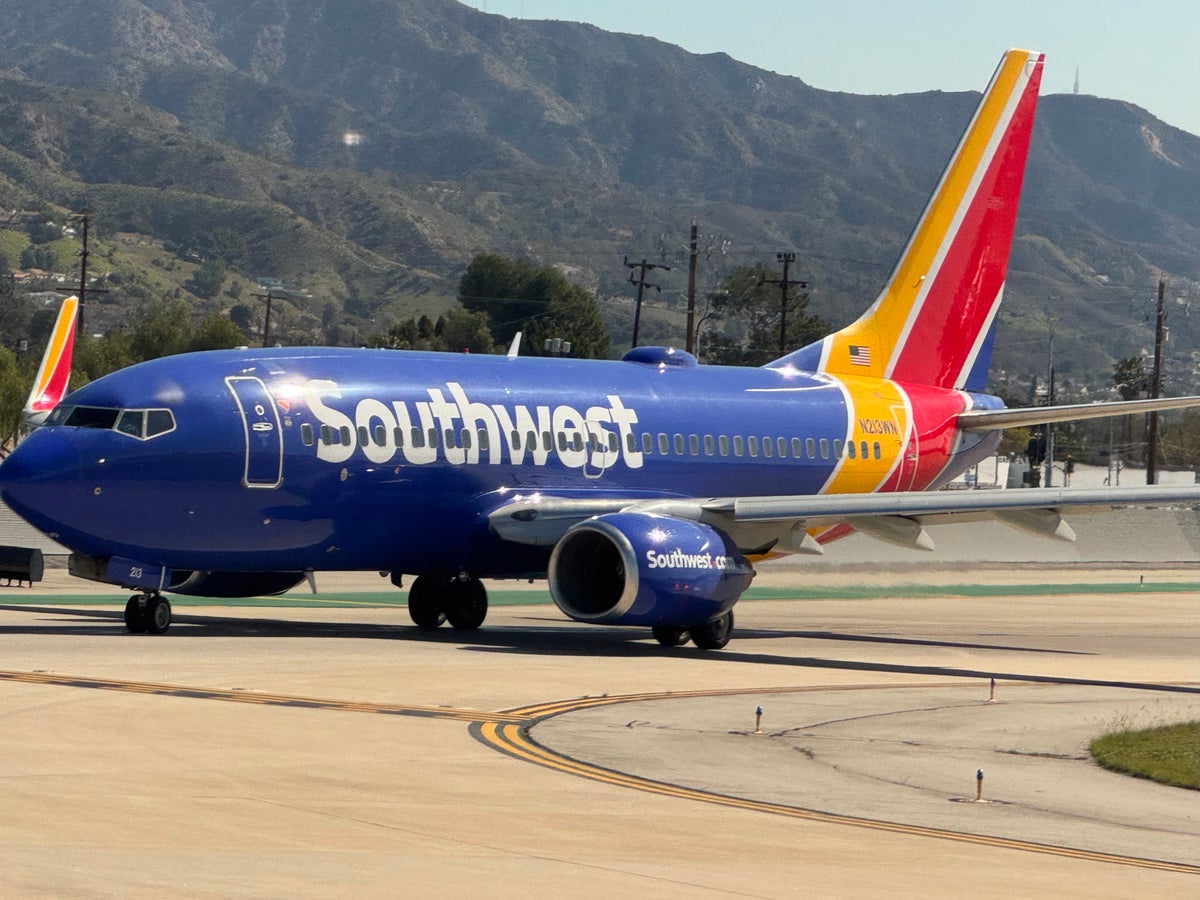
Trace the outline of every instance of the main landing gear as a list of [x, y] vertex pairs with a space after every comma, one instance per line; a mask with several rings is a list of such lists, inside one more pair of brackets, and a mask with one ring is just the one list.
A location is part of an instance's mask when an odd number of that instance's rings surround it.
[[431, 630], [448, 621], [455, 630], [475, 630], [482, 624], [487, 614], [487, 597], [486, 590], [481, 581], [464, 572], [454, 577], [434, 575], [420, 575], [413, 582], [409, 592], [408, 609], [412, 621], [421, 628]]
[[172, 619], [172, 610], [170, 602], [156, 592], [131, 595], [126, 605], [124, 615], [125, 624], [129, 632], [136, 633], [162, 634], [168, 630]]
[[660, 645], [667, 647], [681, 646], [691, 639], [697, 648], [706, 650], [721, 649], [727, 645], [733, 633], [734, 619], [731, 610], [703, 624], [687, 629], [661, 624], [653, 626], [652, 631], [653, 635]]

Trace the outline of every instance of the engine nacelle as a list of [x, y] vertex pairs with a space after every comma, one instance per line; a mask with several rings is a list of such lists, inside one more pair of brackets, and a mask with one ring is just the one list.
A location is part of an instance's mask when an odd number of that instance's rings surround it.
[[601, 515], [575, 525], [560, 539], [551, 556], [548, 575], [551, 595], [561, 612], [575, 620], [595, 623], [633, 625], [665, 625], [687, 628], [699, 625], [732, 608], [756, 574], [728, 536], [708, 525], [669, 516], [631, 512]]
[[284, 593], [304, 579], [304, 572], [219, 572], [198, 571], [190, 573], [175, 572], [175, 576], [188, 575], [184, 580], [167, 585], [166, 590], [177, 594], [218, 598], [239, 598], [259, 596], [269, 596]]

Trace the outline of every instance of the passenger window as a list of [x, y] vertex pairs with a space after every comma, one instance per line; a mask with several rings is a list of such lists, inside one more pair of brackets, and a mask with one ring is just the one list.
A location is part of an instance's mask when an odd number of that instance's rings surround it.
[[637, 453], [637, 438], [632, 432], [628, 432], [626, 437], [627, 449], [628, 453]]
[[794, 458], [801, 459], [803, 455], [803, 447], [801, 439], [797, 438], [791, 438], [791, 453]]
[[379, 424], [374, 427], [374, 442], [379, 446], [385, 446], [387, 443], [387, 431], [385, 425]]
[[439, 433], [436, 428], [430, 427], [428, 430], [428, 445], [433, 448], [437, 448], [439, 444]]
[[480, 428], [478, 431], [478, 446], [480, 451], [482, 452], [490, 450], [490, 434], [486, 428]]
[[749, 436], [747, 440], [749, 456], [755, 459], [758, 455], [758, 438], [755, 436]]
[[704, 435], [704, 452], [706, 456], [713, 456], [715, 451], [714, 440], [713, 435]]
[[[608, 438], [608, 444], [610, 453], [617, 453], [619, 450], [619, 440], [616, 434], [609, 433]], [[632, 434], [630, 433], [628, 443], [633, 446], [634, 440]]]
[[395, 426], [393, 435], [395, 444], [397, 448], [402, 448], [404, 445], [404, 430], [402, 426]]
[[662, 455], [668, 455], [670, 451], [669, 436], [664, 433], [659, 433], [658, 438], [659, 453]]
[[860, 443], [861, 454], [861, 458], [865, 460], [869, 458], [869, 453], [868, 444], [865, 440]]
[[553, 448], [553, 442], [552, 433], [549, 431], [542, 431], [542, 438], [543, 450], [547, 452], [551, 451]]
[[370, 437], [368, 429], [365, 425], [358, 426], [357, 433], [358, 431], [358, 440], [360, 446], [366, 446], [370, 441]]
[[583, 440], [580, 432], [575, 432], [572, 437], [571, 443], [573, 451], [578, 452], [583, 449]]
[[816, 459], [816, 441], [812, 438], [805, 439], [806, 456], [811, 459]]
[[785, 438], [781, 437], [776, 439], [777, 447], [778, 457], [783, 458], [787, 456], [787, 442]]
[[127, 410], [121, 413], [116, 425], [116, 430], [122, 433], [136, 438], [141, 439], [143, 434], [144, 412], [142, 411]]
[[854, 441], [848, 441], [846, 447], [848, 459], [856, 459], [856, 450]]
[[452, 449], [456, 448], [454, 428], [446, 428], [444, 431], [444, 441], [445, 439], [444, 447], [448, 449]]
[[333, 444], [333, 429], [327, 424], [322, 424], [320, 431], [320, 435], [321, 443], [327, 446]]
[[[521, 448], [521, 435], [518, 429], [512, 429], [510, 436], [510, 443], [514, 451], [519, 451]], [[535, 446], [531, 439], [527, 444], [531, 449]], [[531, 432], [531, 438], [533, 436]]]
[[697, 435], [693, 434], [688, 436], [688, 446], [690, 455], [695, 456], [699, 456], [699, 439]]
[[467, 428], [463, 428], [461, 431], [461, 448], [469, 450], [472, 446], [472, 434], [471, 430]]
[[652, 455], [653, 451], [653, 436], [648, 432], [642, 432], [642, 452], [647, 455]]
[[878, 460], [881, 459], [881, 446], [879, 442], [874, 442], [873, 447], [874, 455], [874, 459]]
[[312, 446], [314, 443], [314, 431], [311, 423], [302, 423], [301, 428], [301, 438], [304, 446]]
[[350, 426], [342, 426], [340, 430], [341, 443], [344, 445], [350, 445], [352, 436]]
[[727, 435], [720, 435], [718, 439], [718, 443], [720, 456], [725, 457], [729, 456], [729, 439]]
[[[537, 433], [531, 430], [527, 432], [526, 448], [532, 452], [537, 450]], [[514, 431], [514, 445], [519, 447], [520, 441], [520, 436], [518, 432]]]
[[425, 436], [423, 430], [418, 426], [412, 426], [411, 433], [412, 440], [411, 443], [413, 448], [420, 449], [425, 447]]
[[744, 438], [740, 435], [733, 436], [733, 448], [735, 457], [742, 457], [744, 454]]
[[774, 443], [770, 437], [764, 437], [762, 444], [764, 457], [768, 459], [774, 457]]
[[568, 449], [567, 436], [564, 432], [558, 432], [558, 447], [560, 452], [564, 452]]
[[819, 443], [820, 449], [820, 455], [822, 459], [829, 459], [829, 450], [830, 448], [828, 439], [822, 438]]

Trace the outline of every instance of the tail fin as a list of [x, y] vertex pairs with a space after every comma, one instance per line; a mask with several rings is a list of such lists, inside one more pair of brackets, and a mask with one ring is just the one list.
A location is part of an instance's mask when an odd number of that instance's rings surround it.
[[991, 354], [994, 320], [1000, 304], [1045, 55], [1021, 49], [1007, 51], [882, 293], [862, 318], [831, 336], [769, 364], [849, 375], [868, 375], [947, 388], [983, 390]]
[[24, 423], [29, 426], [39, 426], [66, 394], [70, 376], [78, 301], [73, 295], [65, 299], [58, 315], [31, 391], [24, 408]]

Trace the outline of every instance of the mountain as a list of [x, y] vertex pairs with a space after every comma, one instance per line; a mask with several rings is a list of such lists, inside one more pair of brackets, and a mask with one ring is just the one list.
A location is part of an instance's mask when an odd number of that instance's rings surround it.
[[[694, 215], [704, 232], [701, 286], [711, 288], [723, 272], [795, 248], [801, 276], [813, 282], [813, 309], [838, 323], [852, 317], [875, 296], [978, 99], [972, 92], [867, 97], [823, 91], [718, 54], [696, 55], [665, 43], [573, 23], [513, 21], [446, 0], [67, 0], [55, 4], [8, 0], [0, 26], [0, 203], [9, 208], [90, 206], [107, 232], [137, 233], [206, 258], [218, 253], [242, 275], [272, 275], [305, 287], [313, 299], [297, 301], [297, 316], [344, 317], [358, 327], [447, 305], [465, 261], [485, 249], [562, 265], [604, 295], [630, 296], [622, 256], [678, 262]], [[1047, 309], [1055, 318], [1059, 374], [1099, 384], [1116, 358], [1140, 353], [1151, 338], [1143, 316], [1160, 272], [1184, 301], [1200, 288], [1200, 140], [1126, 103], [1060, 94], [1040, 103], [995, 363], [1021, 377], [1046, 368]], [[1200, 316], [1172, 303], [1171, 369], [1176, 382], [1191, 379]], [[681, 340], [680, 272], [665, 274], [656, 327], [662, 339]], [[628, 302], [612, 301], [613, 321], [628, 319]], [[993, 60], [980, 60], [980, 86]]]

